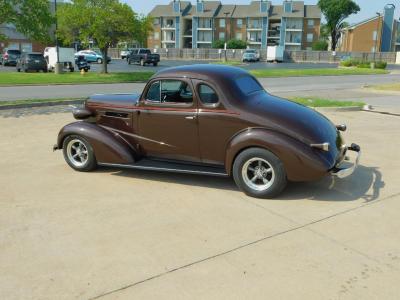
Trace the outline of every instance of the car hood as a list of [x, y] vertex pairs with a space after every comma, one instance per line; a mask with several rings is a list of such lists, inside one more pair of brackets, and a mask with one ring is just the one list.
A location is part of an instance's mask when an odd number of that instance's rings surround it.
[[266, 91], [252, 94], [247, 100], [244, 109], [248, 111], [252, 117], [254, 123], [258, 126], [267, 128], [284, 134], [301, 141], [306, 144], [317, 144], [327, 142], [330, 144], [330, 153], [333, 157], [337, 156], [343, 142], [340, 134], [333, 123], [323, 115], [313, 109], [289, 100], [270, 95]]
[[140, 97], [140, 94], [133, 93], [135, 94], [98, 94], [90, 96], [87, 100], [87, 106], [90, 107], [95, 107], [93, 106], [99, 107], [103, 106], [108, 107], [110, 106], [118, 108], [118, 107], [122, 108], [126, 108], [131, 107], [136, 105]]

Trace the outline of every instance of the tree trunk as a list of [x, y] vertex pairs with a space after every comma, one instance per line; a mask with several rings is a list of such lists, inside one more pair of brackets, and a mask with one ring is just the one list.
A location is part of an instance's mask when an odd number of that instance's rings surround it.
[[108, 47], [106, 47], [102, 49], [101, 50], [103, 57], [102, 65], [102, 69], [101, 73], [108, 73], [108, 66], [107, 57], [108, 51]]
[[336, 30], [333, 30], [331, 33], [331, 50], [334, 51], [336, 50], [337, 42], [337, 37]]

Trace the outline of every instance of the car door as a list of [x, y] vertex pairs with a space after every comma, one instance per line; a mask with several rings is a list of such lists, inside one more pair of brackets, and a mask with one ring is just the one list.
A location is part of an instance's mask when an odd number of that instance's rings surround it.
[[139, 103], [138, 128], [141, 149], [147, 156], [175, 160], [195, 162], [200, 162], [200, 156], [198, 136], [197, 115], [197, 104], [196, 99], [193, 95], [193, 87], [190, 79], [155, 79], [148, 84], [146, 89], [143, 94]]

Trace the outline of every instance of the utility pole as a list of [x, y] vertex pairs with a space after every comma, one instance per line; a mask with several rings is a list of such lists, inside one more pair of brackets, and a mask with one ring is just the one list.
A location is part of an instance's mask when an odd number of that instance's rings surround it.
[[61, 73], [61, 67], [59, 63], [59, 47], [57, 30], [58, 30], [57, 10], [57, 0], [54, 0], [55, 21], [55, 32], [56, 50], [56, 63], [54, 71], [57, 74]]

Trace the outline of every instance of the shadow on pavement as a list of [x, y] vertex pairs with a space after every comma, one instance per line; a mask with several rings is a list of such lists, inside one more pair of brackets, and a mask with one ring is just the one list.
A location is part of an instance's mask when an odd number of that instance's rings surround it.
[[[328, 176], [316, 182], [289, 182], [288, 185], [281, 195], [273, 200], [295, 200], [308, 199], [320, 201], [350, 201], [363, 199], [367, 202], [375, 200], [379, 197], [381, 188], [385, 185], [383, 181], [381, 172], [375, 167], [367, 167], [360, 165], [352, 175], [348, 178], [340, 179]], [[134, 178], [142, 180], [155, 181], [209, 188], [235, 191], [239, 191], [234, 182], [231, 178], [224, 178], [208, 176], [170, 173], [126, 169], [122, 170], [110, 168], [99, 168], [96, 172], [112, 173], [113, 175]]]

